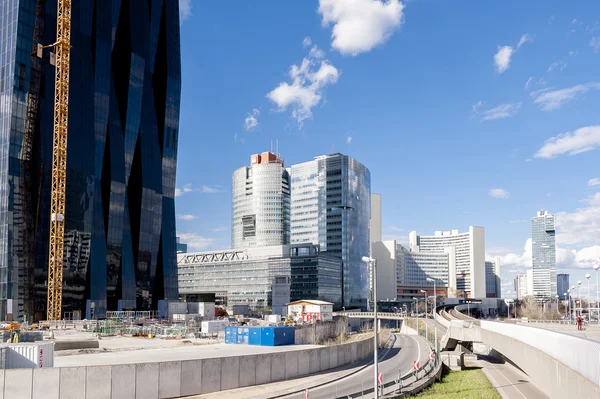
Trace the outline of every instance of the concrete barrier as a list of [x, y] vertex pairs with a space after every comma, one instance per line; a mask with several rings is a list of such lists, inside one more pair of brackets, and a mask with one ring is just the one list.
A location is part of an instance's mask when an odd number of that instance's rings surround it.
[[55, 341], [54, 349], [55, 351], [70, 350], [97, 348], [99, 348], [99, 344], [98, 340], [69, 340], [67, 341]]
[[372, 354], [371, 339], [334, 346], [314, 348], [306, 350], [231, 357], [162, 362], [101, 366], [31, 369], [16, 369], [0, 370], [0, 399], [129, 399], [133, 398], [152, 399], [162, 399], [196, 395], [302, 377], [355, 362]]

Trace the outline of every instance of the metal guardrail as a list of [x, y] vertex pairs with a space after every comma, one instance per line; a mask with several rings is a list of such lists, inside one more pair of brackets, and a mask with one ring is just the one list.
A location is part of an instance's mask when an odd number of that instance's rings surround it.
[[[374, 312], [334, 312], [332, 316], [343, 316], [351, 318], [374, 318]], [[388, 319], [401, 320], [405, 318], [404, 314], [399, 313], [383, 312], [377, 312], [378, 319]]]

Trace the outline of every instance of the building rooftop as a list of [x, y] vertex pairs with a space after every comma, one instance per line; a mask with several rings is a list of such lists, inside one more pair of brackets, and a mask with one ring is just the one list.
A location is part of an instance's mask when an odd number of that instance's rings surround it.
[[292, 302], [286, 304], [287, 306], [292, 305], [302, 304], [321, 305], [333, 305], [333, 303], [319, 300], [300, 300]]

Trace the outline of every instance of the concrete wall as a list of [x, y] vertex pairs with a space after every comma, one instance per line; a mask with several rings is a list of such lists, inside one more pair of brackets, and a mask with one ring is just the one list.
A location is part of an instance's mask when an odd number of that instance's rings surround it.
[[231, 357], [178, 361], [100, 366], [53, 368], [31, 369], [14, 369], [0, 370], [0, 398], [7, 399], [158, 399], [197, 395], [224, 390], [273, 382], [299, 377], [356, 362], [372, 355], [372, 340], [366, 340], [334, 346], [323, 347], [306, 350]]
[[[313, 345], [323, 341], [334, 337], [338, 335], [337, 321], [329, 321], [327, 322], [320, 322], [309, 325], [297, 326], [295, 329], [295, 345], [301, 345], [308, 344]], [[339, 323], [343, 323], [344, 328], [346, 326], [345, 322], [340, 321]]]

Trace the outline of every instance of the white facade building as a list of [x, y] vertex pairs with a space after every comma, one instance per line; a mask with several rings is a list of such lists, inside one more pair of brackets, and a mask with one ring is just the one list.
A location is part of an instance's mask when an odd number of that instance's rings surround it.
[[403, 297], [411, 298], [416, 295], [421, 295], [420, 290], [425, 289], [432, 295], [434, 286], [433, 281], [427, 281], [428, 278], [435, 280], [436, 293], [443, 296], [444, 292], [456, 292], [456, 278], [453, 247], [448, 248], [446, 252], [436, 252], [428, 253], [414, 252], [392, 240], [373, 242], [373, 257], [377, 262], [377, 284], [378, 298], [382, 300]]
[[522, 273], [517, 275], [514, 280], [514, 288], [516, 292], [517, 299], [521, 300], [525, 298], [526, 296], [533, 295], [534, 290], [533, 287], [533, 269], [528, 269], [526, 273]]
[[289, 173], [284, 167], [284, 161], [278, 156], [269, 152], [251, 155], [251, 165], [234, 170], [232, 177], [232, 247], [238, 249], [289, 244], [290, 240], [290, 190]]
[[[451, 278], [456, 277], [456, 286], [457, 294], [462, 294], [472, 298], [484, 298], [486, 294], [485, 269], [485, 254], [484, 227], [470, 226], [468, 233], [459, 233], [458, 230], [446, 231], [436, 231], [433, 236], [418, 236], [415, 230], [409, 233], [409, 247], [412, 252], [427, 253], [436, 253], [440, 254], [447, 253], [454, 251], [455, 266], [456, 270], [454, 274]], [[451, 291], [447, 294], [451, 298]]]
[[287, 309], [288, 315], [295, 320], [301, 320], [305, 322], [328, 321], [333, 319], [333, 303], [317, 300], [298, 300], [287, 304]]

